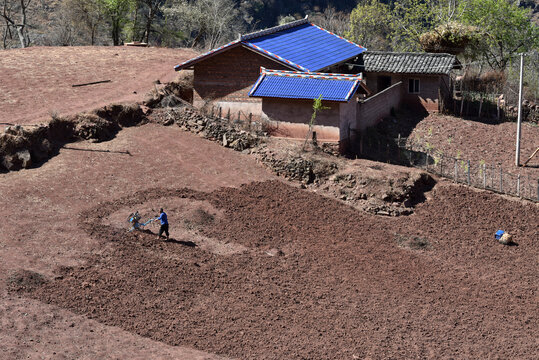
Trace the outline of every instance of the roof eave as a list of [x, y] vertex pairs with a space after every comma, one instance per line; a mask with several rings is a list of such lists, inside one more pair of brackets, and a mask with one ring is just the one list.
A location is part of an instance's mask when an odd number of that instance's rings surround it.
[[[314, 99], [310, 97], [292, 97], [278, 96], [274, 96], [262, 95], [264, 96], [258, 95], [248, 95], [251, 97], [264, 98], [281, 99], [300, 100], [308, 100], [312, 101]], [[338, 102], [342, 102], [344, 103], [349, 102], [349, 100], [343, 99], [332, 99], [322, 98], [322, 101]]]
[[241, 42], [236, 40], [221, 47], [200, 55], [181, 64], [174, 66], [175, 71], [179, 71], [190, 67], [206, 59], [241, 45]]
[[321, 68], [311, 70], [311, 72], [321, 72], [321, 70], [335, 66], [335, 65], [343, 63], [358, 56], [367, 50], [366, 48], [361, 47], [362, 51], [355, 55], [343, 60], [341, 60], [329, 65], [327, 65]]
[[242, 42], [241, 44], [243, 48], [244, 48], [264, 57], [280, 64], [292, 70], [299, 71], [303, 70], [299, 67], [294, 66], [293, 64], [289, 64], [285, 62], [264, 53], [264, 52], [257, 49], [253, 47], [251, 47]]

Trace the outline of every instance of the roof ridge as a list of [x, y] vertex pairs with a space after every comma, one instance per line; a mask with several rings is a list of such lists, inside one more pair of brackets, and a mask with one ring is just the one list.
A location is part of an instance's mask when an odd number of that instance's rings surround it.
[[379, 55], [377, 54], [386, 55], [419, 55], [438, 56], [447, 56], [456, 57], [455, 55], [447, 53], [442, 53], [422, 52], [398, 52], [378, 51], [368, 51], [368, 50], [364, 52], [364, 55], [372, 54]]
[[241, 35], [239, 40], [242, 41], [248, 40], [259, 37], [267, 35], [281, 31], [308, 23], [308, 15], [304, 18], [299, 20], [293, 21], [289, 23], [261, 30], [243, 35]]
[[331, 73], [309, 72], [278, 70], [266, 69], [262, 67], [261, 70], [261, 75], [274, 76], [284, 76], [289, 77], [308, 78], [328, 79], [337, 80], [355, 80], [363, 80], [361, 73], [357, 74], [349, 74]]

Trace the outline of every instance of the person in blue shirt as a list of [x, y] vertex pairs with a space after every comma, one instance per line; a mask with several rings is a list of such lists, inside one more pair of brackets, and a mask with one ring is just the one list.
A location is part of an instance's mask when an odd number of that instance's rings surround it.
[[163, 232], [166, 234], [166, 241], [170, 240], [169, 239], [169, 227], [167, 215], [161, 207], [159, 217], [155, 220], [157, 221], [159, 220], [161, 225], [159, 231], [158, 235], [158, 239], [161, 239]]

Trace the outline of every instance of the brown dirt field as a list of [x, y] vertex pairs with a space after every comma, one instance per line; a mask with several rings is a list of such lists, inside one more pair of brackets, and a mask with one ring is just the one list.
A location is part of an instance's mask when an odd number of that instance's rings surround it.
[[[173, 80], [176, 75], [173, 66], [196, 55], [192, 49], [147, 48], [122, 46], [118, 47], [88, 47], [31, 47], [24, 49], [2, 50], [0, 59], [0, 129], [4, 127], [1, 123], [23, 124], [35, 124], [49, 120], [52, 112], [65, 115], [93, 109], [114, 102], [134, 102], [143, 100], [145, 94], [151, 89], [155, 80], [166, 82]], [[73, 88], [71, 85], [97, 81], [102, 80], [113, 80], [109, 83], [105, 83]]]
[[[0, 359], [281, 359], [367, 359], [454, 358], [538, 359], [538, 306], [539, 206], [440, 181], [410, 216], [388, 217], [369, 215], [343, 203], [279, 181], [251, 156], [231, 150], [176, 128], [149, 124], [122, 130], [113, 140], [99, 143], [84, 141], [66, 145], [57, 155], [39, 167], [0, 175], [0, 355]], [[157, 77], [164, 81], [175, 76], [172, 66], [193, 54], [181, 49], [107, 48], [33, 48], [3, 52], [0, 67], [9, 82], [0, 81], [0, 122], [30, 124], [46, 120], [51, 110], [64, 114], [90, 109], [112, 102], [140, 100]], [[154, 216], [161, 205], [167, 210], [171, 224], [172, 242], [156, 241], [156, 225], [148, 226], [149, 232], [127, 232], [126, 216], [138, 209], [145, 220]], [[494, 232], [501, 227], [513, 235], [517, 246], [503, 246], [494, 240]], [[72, 89], [70, 84], [95, 80], [96, 76], [113, 79], [112, 83]], [[397, 174], [406, 169], [385, 164], [378, 167], [386, 174]], [[488, 128], [475, 141], [489, 149]], [[354, 166], [374, 169], [372, 163], [356, 159]]]
[[[446, 155], [468, 159], [477, 162], [483, 161], [488, 165], [501, 165], [505, 171], [517, 174], [529, 175], [535, 178], [539, 178], [539, 155], [531, 160], [526, 168], [516, 168], [515, 163], [515, 156], [517, 124], [510, 122], [498, 124], [489, 124], [443, 115], [433, 114], [420, 121], [409, 136], [409, 141], [416, 143], [429, 144], [436, 150], [442, 151]], [[521, 129], [521, 150], [520, 159], [522, 164], [539, 146], [539, 126], [524, 122]]]
[[[539, 207], [443, 182], [428, 194], [428, 200], [417, 207], [414, 216], [391, 218], [365, 214], [337, 201], [277, 181], [261, 182], [274, 178], [248, 155], [240, 154], [174, 128], [151, 124], [122, 130], [114, 140], [101, 143], [80, 142], [73, 144], [39, 168], [1, 175], [0, 194], [3, 200], [0, 275], [1, 313], [0, 352], [15, 358], [216, 358], [220, 356], [245, 359], [341, 358], [509, 358], [530, 359], [537, 358], [537, 267], [539, 228]], [[169, 212], [173, 242], [157, 242], [155, 233], [127, 233], [126, 214], [138, 209], [146, 220], [163, 204]], [[493, 233], [500, 227], [513, 234], [518, 246], [504, 246], [493, 240]], [[40, 273], [45, 282], [39, 286], [39, 278], [26, 275]], [[114, 153], [127, 150], [133, 155]]]
[[[188, 187], [208, 192], [223, 186], [237, 186], [242, 183], [270, 179], [271, 175], [247, 156], [225, 149], [214, 143], [183, 132], [176, 127], [164, 127], [150, 124], [142, 127], [125, 129], [112, 141], [101, 143], [81, 142], [68, 145], [60, 150], [60, 154], [38, 168], [4, 174], [0, 174], [0, 197], [2, 204], [0, 215], [3, 220], [0, 237], [0, 354], [8, 354], [6, 359], [160, 359], [164, 358], [209, 359], [221, 358], [191, 348], [170, 346], [76, 315], [59, 307], [8, 294], [5, 287], [8, 279], [17, 269], [28, 269], [52, 278], [58, 266], [74, 266], [84, 264], [89, 254], [105, 251], [101, 242], [89, 236], [78, 225], [79, 213], [109, 199], [130, 195], [138, 190], [157, 186], [177, 188]], [[172, 227], [171, 232], [174, 237], [181, 237], [180, 227]], [[176, 222], [176, 215], [170, 214], [171, 222]], [[126, 225], [124, 218], [117, 226]], [[121, 152], [129, 151], [131, 156]]]

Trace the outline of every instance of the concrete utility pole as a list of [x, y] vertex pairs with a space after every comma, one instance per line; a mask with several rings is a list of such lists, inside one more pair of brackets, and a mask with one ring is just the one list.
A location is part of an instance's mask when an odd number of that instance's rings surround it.
[[522, 103], [523, 81], [523, 59], [524, 53], [520, 53], [520, 77], [519, 92], [518, 109], [517, 128], [516, 151], [515, 164], [518, 168], [520, 157], [520, 143], [521, 133]]

